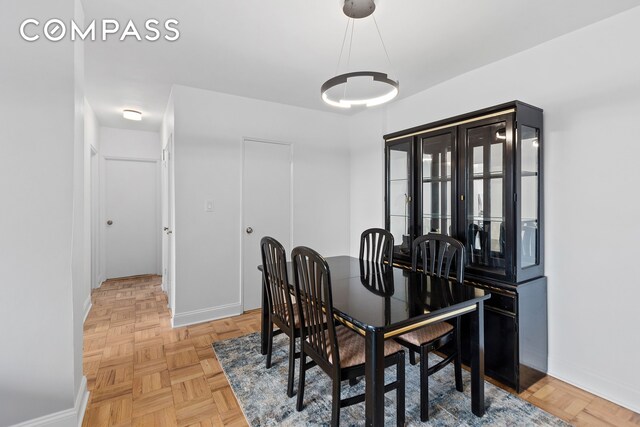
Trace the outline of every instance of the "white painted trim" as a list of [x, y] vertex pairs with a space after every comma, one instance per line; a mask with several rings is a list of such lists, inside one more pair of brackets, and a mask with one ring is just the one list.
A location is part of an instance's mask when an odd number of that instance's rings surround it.
[[87, 318], [92, 307], [91, 295], [89, 295], [86, 299], [84, 303], [84, 309], [83, 323], [85, 322]]
[[174, 314], [172, 321], [174, 327], [186, 326], [209, 321], [218, 319], [242, 314], [242, 304], [238, 302], [236, 303], [219, 306], [179, 313]]
[[68, 409], [36, 418], [16, 424], [12, 427], [67, 427], [76, 425], [80, 427], [82, 424], [89, 396], [89, 391], [87, 387], [87, 382], [86, 377], [83, 376], [81, 382], [76, 398], [75, 403], [73, 408]]
[[82, 376], [80, 387], [76, 397], [76, 401], [74, 407], [76, 411], [77, 421], [77, 426], [81, 427], [82, 425], [88, 402], [90, 393], [88, 389], [86, 376]]
[[606, 378], [601, 375], [579, 367], [574, 363], [566, 362], [549, 357], [549, 365], [554, 367], [549, 370], [548, 374], [581, 389], [638, 413], [640, 413], [640, 391], [637, 387], [630, 384], [624, 384], [619, 381]]
[[161, 159], [153, 158], [133, 157], [117, 156], [106, 155], [102, 157], [106, 160], [115, 160], [124, 161], [141, 162], [154, 163], [158, 163], [162, 160]]

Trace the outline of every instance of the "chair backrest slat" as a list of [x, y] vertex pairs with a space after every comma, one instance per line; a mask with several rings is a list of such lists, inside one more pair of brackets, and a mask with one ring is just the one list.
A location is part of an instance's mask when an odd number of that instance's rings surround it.
[[413, 243], [413, 247], [412, 270], [417, 271], [419, 267], [419, 260], [421, 260], [424, 273], [440, 277], [452, 277], [451, 268], [455, 266], [455, 279], [459, 282], [464, 282], [464, 276], [465, 250], [463, 243], [449, 236], [432, 233], [429, 234], [416, 238]]
[[361, 234], [359, 258], [366, 261], [371, 261], [381, 263], [386, 261], [391, 265], [393, 261], [393, 255], [394, 239], [392, 234], [386, 230], [378, 228], [371, 228], [366, 230]]
[[311, 356], [315, 360], [319, 359], [335, 367], [339, 366], [338, 346], [332, 317], [333, 308], [330, 272], [326, 260], [314, 250], [306, 247], [296, 247], [292, 252], [292, 258], [294, 270], [294, 286], [297, 304], [301, 308], [301, 339], [305, 344], [305, 352], [312, 352]]
[[260, 248], [261, 246], [262, 265], [264, 277], [264, 283], [269, 309], [272, 315], [285, 325], [291, 327], [294, 318], [293, 307], [290, 296], [285, 249], [278, 241], [268, 236], [261, 239]]

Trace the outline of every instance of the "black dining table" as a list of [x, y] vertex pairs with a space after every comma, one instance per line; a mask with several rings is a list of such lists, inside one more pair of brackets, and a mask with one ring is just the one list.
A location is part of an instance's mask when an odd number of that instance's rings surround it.
[[[420, 272], [413, 272], [403, 267], [365, 262], [357, 258], [345, 256], [326, 257], [330, 272], [335, 320], [365, 337], [365, 413], [367, 426], [384, 426], [384, 369], [384, 341], [427, 325], [466, 315], [470, 317], [471, 391], [471, 410], [477, 416], [483, 416], [485, 411], [484, 394], [484, 346], [483, 303], [491, 294], [473, 286], [459, 283], [454, 280], [426, 275]], [[263, 285], [261, 343], [262, 355], [267, 353], [268, 307]], [[288, 278], [293, 289], [292, 263], [288, 262]]]

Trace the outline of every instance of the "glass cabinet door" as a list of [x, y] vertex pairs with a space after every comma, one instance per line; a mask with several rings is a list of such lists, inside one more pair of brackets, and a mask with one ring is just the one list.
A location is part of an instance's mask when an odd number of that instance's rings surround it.
[[520, 158], [520, 170], [519, 174], [520, 184], [520, 230], [519, 264], [520, 268], [531, 267], [540, 264], [540, 209], [539, 205], [540, 175], [540, 144], [539, 129], [524, 125], [520, 129], [520, 137], [518, 154]]
[[507, 253], [507, 228], [506, 219], [508, 215], [506, 203], [507, 185], [511, 188], [509, 184], [507, 166], [507, 137], [511, 132], [511, 122], [497, 120], [480, 122], [462, 128], [465, 141], [465, 152], [464, 165], [466, 180], [466, 193], [464, 197], [464, 206], [465, 210], [464, 227], [468, 266], [501, 275], [505, 275], [508, 266]]
[[386, 229], [390, 231], [394, 237], [394, 253], [402, 255], [409, 255], [413, 231], [412, 192], [412, 178], [413, 144], [410, 138], [387, 145], [386, 160], [387, 187], [386, 198]]
[[421, 159], [418, 162], [421, 179], [421, 195], [422, 217], [417, 219], [421, 222], [418, 229], [420, 234], [426, 234], [430, 232], [452, 236], [456, 235], [455, 216], [455, 154], [455, 128], [444, 130], [419, 137]]

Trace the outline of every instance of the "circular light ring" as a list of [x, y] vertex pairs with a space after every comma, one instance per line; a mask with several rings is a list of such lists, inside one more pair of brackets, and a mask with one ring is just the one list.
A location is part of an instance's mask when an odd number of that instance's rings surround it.
[[[389, 78], [385, 73], [369, 71], [361, 71], [341, 74], [326, 81], [321, 87], [321, 94], [323, 101], [332, 106], [343, 108], [350, 108], [354, 105], [364, 105], [368, 107], [379, 105], [387, 102], [395, 98], [399, 92], [399, 83]], [[374, 81], [380, 82], [391, 86], [391, 90], [387, 93], [378, 97], [363, 99], [342, 99], [337, 101], [329, 98], [327, 91], [332, 88], [341, 84], [346, 84], [349, 78], [354, 77], [361, 77], [366, 76], [372, 77]]]

